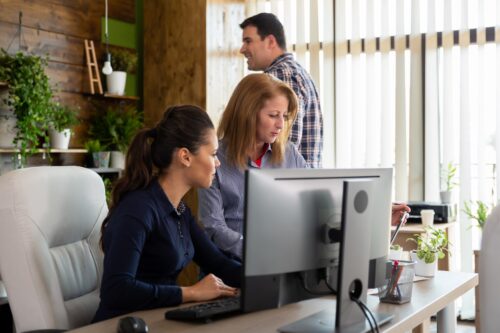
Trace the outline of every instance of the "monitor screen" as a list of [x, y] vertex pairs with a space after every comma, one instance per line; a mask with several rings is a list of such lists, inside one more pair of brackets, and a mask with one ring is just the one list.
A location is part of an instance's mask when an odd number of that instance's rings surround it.
[[372, 180], [376, 195], [372, 196], [370, 230], [369, 270], [370, 274], [369, 287], [375, 287], [382, 284], [385, 278], [385, 265], [389, 249], [391, 202], [392, 180], [392, 169], [253, 169], [246, 172], [244, 249], [243, 253], [244, 273], [242, 288], [242, 310], [246, 312], [276, 307], [289, 303], [329, 293], [331, 287], [337, 287], [337, 271], [339, 264], [340, 237], [344, 183], [349, 180], [364, 179]]

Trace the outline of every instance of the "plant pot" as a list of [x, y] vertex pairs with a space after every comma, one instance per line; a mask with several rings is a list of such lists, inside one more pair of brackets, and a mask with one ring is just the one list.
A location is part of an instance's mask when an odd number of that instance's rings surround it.
[[433, 263], [426, 263], [422, 260], [417, 257], [417, 253], [413, 251], [410, 254], [410, 256], [412, 261], [416, 261], [415, 270], [415, 275], [419, 276], [428, 277], [433, 277], [435, 274], [437, 270], [437, 265], [438, 261], [437, 254], [435, 255], [435, 259]]
[[441, 191], [440, 194], [441, 202], [444, 203], [451, 203], [451, 196], [452, 192], [450, 191]]
[[113, 71], [112, 73], [106, 76], [107, 88], [108, 93], [116, 95], [124, 95], [126, 80], [126, 72], [118, 71]]
[[94, 152], [92, 153], [93, 161], [93, 166], [96, 168], [107, 168], [109, 167], [110, 153], [109, 151], [103, 151], [99, 152]]
[[0, 113], [0, 148], [11, 148], [15, 147], [13, 142], [17, 132], [16, 127], [17, 118], [11, 111], [6, 113]]
[[125, 154], [124, 154], [120, 151], [111, 151], [111, 159], [110, 163], [111, 163], [110, 167], [112, 168], [116, 168], [123, 169], [125, 168]]
[[50, 143], [50, 147], [53, 149], [68, 149], [71, 136], [71, 130], [69, 129], [65, 129], [61, 132], [59, 132], [53, 129], [49, 130]]
[[403, 255], [403, 249], [396, 250], [390, 249], [389, 254], [389, 260], [401, 260]]

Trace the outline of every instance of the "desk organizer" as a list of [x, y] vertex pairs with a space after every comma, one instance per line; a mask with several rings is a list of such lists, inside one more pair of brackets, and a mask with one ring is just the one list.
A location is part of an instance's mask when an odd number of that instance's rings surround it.
[[387, 262], [386, 280], [383, 286], [378, 288], [379, 300], [386, 303], [400, 304], [409, 302], [411, 298], [413, 283], [415, 272], [415, 262], [412, 261], [392, 260]]

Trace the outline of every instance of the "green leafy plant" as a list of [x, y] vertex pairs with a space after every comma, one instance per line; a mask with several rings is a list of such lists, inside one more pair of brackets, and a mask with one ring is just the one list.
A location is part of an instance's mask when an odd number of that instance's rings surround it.
[[9, 94], [5, 101], [8, 106], [11, 107], [17, 119], [16, 127], [17, 131], [13, 143], [20, 148], [21, 165], [25, 165], [27, 156], [33, 154], [39, 146], [48, 146], [49, 137], [47, 133], [50, 123], [51, 105], [50, 105], [53, 94], [45, 70], [48, 59], [37, 56], [23, 54], [19, 52], [14, 55], [10, 55], [4, 49], [0, 49], [0, 81], [7, 81]]
[[109, 206], [111, 202], [111, 198], [113, 186], [113, 183], [110, 178], [103, 178], [103, 182], [105, 187], [105, 194], [106, 200]]
[[68, 106], [62, 105], [59, 103], [53, 103], [51, 110], [50, 122], [53, 127], [56, 131], [61, 132], [66, 129], [71, 129], [78, 124], [77, 111]]
[[447, 247], [449, 243], [447, 236], [444, 230], [431, 227], [427, 226], [425, 229], [425, 233], [421, 234], [414, 234], [414, 237], [406, 240], [413, 242], [417, 245], [416, 253], [418, 258], [426, 263], [433, 263], [436, 259], [436, 254], [439, 260], [445, 257], [445, 252], [449, 252]]
[[402, 247], [398, 244], [394, 244], [390, 246], [390, 250], [397, 251], [403, 250], [402, 249]]
[[96, 139], [89, 139], [91, 140], [87, 140], [84, 144], [84, 148], [90, 153], [98, 152], [106, 150], [104, 149], [106, 148], [102, 146], [100, 141]]
[[110, 49], [111, 59], [111, 65], [114, 71], [123, 71], [129, 73], [134, 73], [136, 70], [138, 58], [136, 52], [126, 50], [122, 49], [118, 49], [112, 48], [114, 49]]
[[403, 249], [401, 246], [402, 245], [396, 244], [392, 244], [391, 246], [391, 250], [395, 251], [399, 251]]
[[457, 169], [450, 161], [446, 167], [447, 168], [443, 168], [442, 174], [442, 178], [444, 182], [444, 187], [445, 185], [444, 191], [452, 191], [455, 187], [459, 185], [459, 184], [455, 179], [457, 175]]
[[143, 125], [142, 118], [142, 113], [132, 108], [121, 109], [119, 108], [109, 108], [104, 114], [96, 114], [91, 118], [90, 123], [89, 134], [90, 138], [96, 139], [111, 150], [119, 150], [125, 154], [132, 139], [139, 129], [141, 129]]
[[463, 212], [471, 219], [476, 221], [477, 225], [481, 230], [483, 229], [491, 209], [487, 204], [479, 200], [475, 202], [471, 201], [468, 202], [464, 202], [464, 207]]

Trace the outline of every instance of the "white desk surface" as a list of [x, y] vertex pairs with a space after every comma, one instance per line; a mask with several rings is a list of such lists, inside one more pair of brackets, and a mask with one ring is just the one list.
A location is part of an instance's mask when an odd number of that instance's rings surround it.
[[[282, 308], [238, 315], [223, 319], [216, 320], [208, 324], [200, 323], [190, 323], [165, 320], [164, 313], [167, 308], [136, 312], [131, 315], [142, 317], [148, 325], [150, 333], [163, 333], [180, 332], [184, 333], [199, 332], [215, 332], [219, 333], [230, 332], [276, 332], [278, 328], [315, 313], [327, 309], [335, 309], [335, 298], [329, 296], [287, 305]], [[395, 318], [390, 322], [380, 327], [381, 332], [404, 332], [412, 329], [428, 319], [453, 301], [478, 284], [478, 275], [472, 273], [438, 271], [436, 276], [432, 279], [416, 282], [413, 289], [412, 299], [410, 303], [399, 305], [380, 303], [377, 296], [368, 296], [368, 304], [371, 309], [376, 311], [394, 314]], [[70, 332], [77, 333], [112, 333], [116, 332], [118, 317], [109, 320], [80, 328]]]

